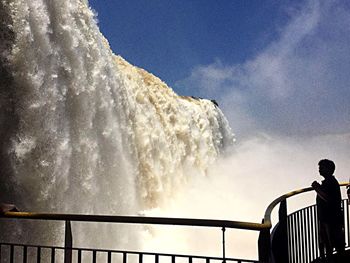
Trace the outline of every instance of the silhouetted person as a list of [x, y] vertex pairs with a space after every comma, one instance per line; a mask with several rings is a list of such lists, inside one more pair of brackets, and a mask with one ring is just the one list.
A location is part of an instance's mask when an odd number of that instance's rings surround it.
[[335, 170], [335, 165], [333, 161], [325, 159], [318, 162], [319, 168], [319, 173], [324, 179], [320, 185], [316, 180], [312, 184], [312, 188], [318, 193], [316, 198], [318, 221], [318, 227], [320, 246], [320, 252], [322, 259], [325, 256], [324, 249], [326, 250], [326, 256], [331, 260], [334, 248], [340, 253], [344, 252], [345, 247], [343, 235], [343, 215], [341, 207], [341, 195], [339, 183], [333, 174]]

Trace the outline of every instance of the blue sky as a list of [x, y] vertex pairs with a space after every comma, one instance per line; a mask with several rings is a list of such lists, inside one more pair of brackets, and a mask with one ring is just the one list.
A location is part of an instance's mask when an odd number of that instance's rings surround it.
[[[279, 1], [234, 1], [230, 0], [214, 1], [178, 1], [156, 0], [152, 1], [140, 0], [119, 1], [109, 0], [90, 0], [90, 5], [97, 11], [100, 28], [109, 41], [114, 52], [121, 55], [130, 62], [148, 70], [161, 78], [173, 87], [178, 80], [188, 77], [189, 72], [198, 65], [210, 64], [219, 59], [226, 63], [240, 63], [259, 51], [267, 43], [276, 36], [279, 27], [286, 22], [286, 11], [283, 6], [279, 5]], [[177, 88], [177, 92], [182, 92], [181, 88]]]
[[114, 52], [120, 55], [130, 62], [151, 72], [170, 85], [178, 94], [198, 96], [217, 100], [237, 135], [241, 137], [260, 133], [294, 137], [350, 133], [350, 7], [349, 2], [340, 0], [318, 1], [260, 1], [256, 0], [186, 1], [142, 0], [134, 1], [90, 0], [90, 5], [97, 11], [100, 29], [109, 41]]

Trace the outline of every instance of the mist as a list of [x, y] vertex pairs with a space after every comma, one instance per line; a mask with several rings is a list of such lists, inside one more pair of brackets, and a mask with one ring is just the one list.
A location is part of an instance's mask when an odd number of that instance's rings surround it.
[[[335, 174], [339, 182], [348, 182], [348, 172], [350, 168], [348, 160], [350, 145], [348, 136], [321, 136], [306, 140], [287, 139], [266, 137], [248, 139], [237, 145], [234, 152], [218, 161], [216, 165], [211, 168], [206, 177], [200, 176], [194, 176], [186, 187], [178, 190], [177, 195], [173, 200], [169, 201], [166, 209], [148, 211], [148, 215], [217, 219], [254, 222], [261, 222], [266, 208], [273, 200], [281, 195], [294, 190], [310, 186], [314, 180], [323, 180], [318, 173], [318, 161], [323, 158], [333, 159], [337, 166]], [[221, 229], [215, 229], [157, 228], [149, 233], [150, 243], [146, 242], [146, 249], [152, 249], [155, 245], [158, 250], [179, 252], [183, 253], [206, 254], [221, 256]], [[257, 244], [258, 232], [249, 231], [227, 230], [227, 255], [240, 258], [257, 258]], [[315, 193], [311, 192], [288, 199], [288, 213], [315, 203]], [[276, 218], [276, 208], [273, 215], [273, 224], [277, 223]]]
[[350, 19], [349, 5], [342, 1], [305, 1], [302, 6], [286, 7], [285, 16], [290, 18], [286, 26], [280, 29], [280, 35], [257, 54], [241, 64], [225, 64], [218, 58], [211, 65], [200, 65], [194, 68], [187, 78], [178, 82], [192, 91], [198, 92], [199, 96], [216, 99], [227, 117], [239, 140], [262, 133], [299, 138], [317, 135], [348, 133], [350, 125], [350, 108], [347, 104], [350, 100], [350, 78], [348, 71], [350, 64], [350, 30], [348, 26]]
[[[333, 160], [337, 166], [335, 175], [339, 182], [349, 182], [350, 126], [350, 95], [348, 70], [350, 65], [350, 14], [348, 4], [341, 1], [306, 1], [301, 4], [286, 7], [284, 11], [289, 21], [280, 31], [279, 36], [253, 57], [241, 64], [226, 65], [218, 57], [213, 64], [196, 66], [186, 79], [178, 81], [177, 85], [185, 86], [203, 97], [217, 100], [236, 135], [236, 142], [231, 153], [223, 157], [210, 170], [205, 178], [193, 177], [186, 189], [179, 189], [177, 197], [165, 211], [156, 211], [168, 215], [203, 218], [212, 218], [245, 221], [260, 222], [269, 203], [279, 196], [290, 191], [310, 186], [314, 180], [322, 181], [318, 173], [318, 161], [325, 158]], [[232, 231], [229, 238], [228, 256], [247, 258], [256, 258], [257, 233]], [[202, 246], [199, 250], [220, 255], [220, 230], [207, 237], [208, 242], [201, 242]], [[292, 199], [288, 202], [288, 212], [315, 203], [315, 194], [312, 192]], [[187, 242], [183, 241], [193, 249], [194, 237], [200, 240], [206, 240], [203, 235], [186, 233]], [[164, 246], [171, 244], [162, 239]]]

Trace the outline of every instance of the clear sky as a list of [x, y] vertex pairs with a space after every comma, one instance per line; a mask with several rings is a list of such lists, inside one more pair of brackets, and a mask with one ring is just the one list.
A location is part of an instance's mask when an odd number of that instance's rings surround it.
[[[148, 70], [158, 76], [174, 88], [176, 82], [187, 77], [193, 68], [199, 65], [206, 65], [219, 60], [225, 63], [241, 63], [261, 49], [277, 35], [279, 27], [286, 23], [286, 10], [278, 3], [281, 1], [248, 1], [222, 0], [218, 1], [206, 0], [185, 1], [151, 0], [130, 0], [126, 1], [104, 0], [90, 0], [90, 5], [97, 11], [100, 29], [110, 42], [112, 49], [130, 62]], [[179, 87], [178, 92], [183, 92]]]
[[245, 136], [258, 132], [288, 136], [302, 136], [350, 133], [350, 2], [339, 0], [281, 1], [263, 0], [184, 0], [178, 1], [156, 0], [131, 0], [125, 1], [103, 0], [90, 0], [90, 4], [97, 13], [100, 29], [109, 41], [114, 52], [122, 56], [131, 63], [147, 70], [159, 77], [181, 95], [191, 95], [217, 100], [237, 135]]

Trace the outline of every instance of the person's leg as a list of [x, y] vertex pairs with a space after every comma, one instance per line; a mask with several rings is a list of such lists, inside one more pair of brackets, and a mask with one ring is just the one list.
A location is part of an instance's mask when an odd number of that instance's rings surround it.
[[337, 261], [335, 262], [345, 262], [344, 256], [345, 246], [345, 240], [344, 235], [343, 228], [341, 224], [334, 224], [336, 225], [332, 225], [331, 234], [332, 232], [332, 243], [333, 243], [336, 250], [336, 257]]
[[325, 259], [325, 240], [326, 236], [325, 231], [323, 224], [324, 223], [318, 222], [318, 237], [319, 245], [320, 257], [321, 259]]
[[332, 260], [334, 245], [332, 235], [332, 229], [330, 225], [325, 223], [321, 224], [323, 225], [322, 227], [324, 230], [324, 242], [326, 250], [326, 257], [329, 262], [333, 262]]

